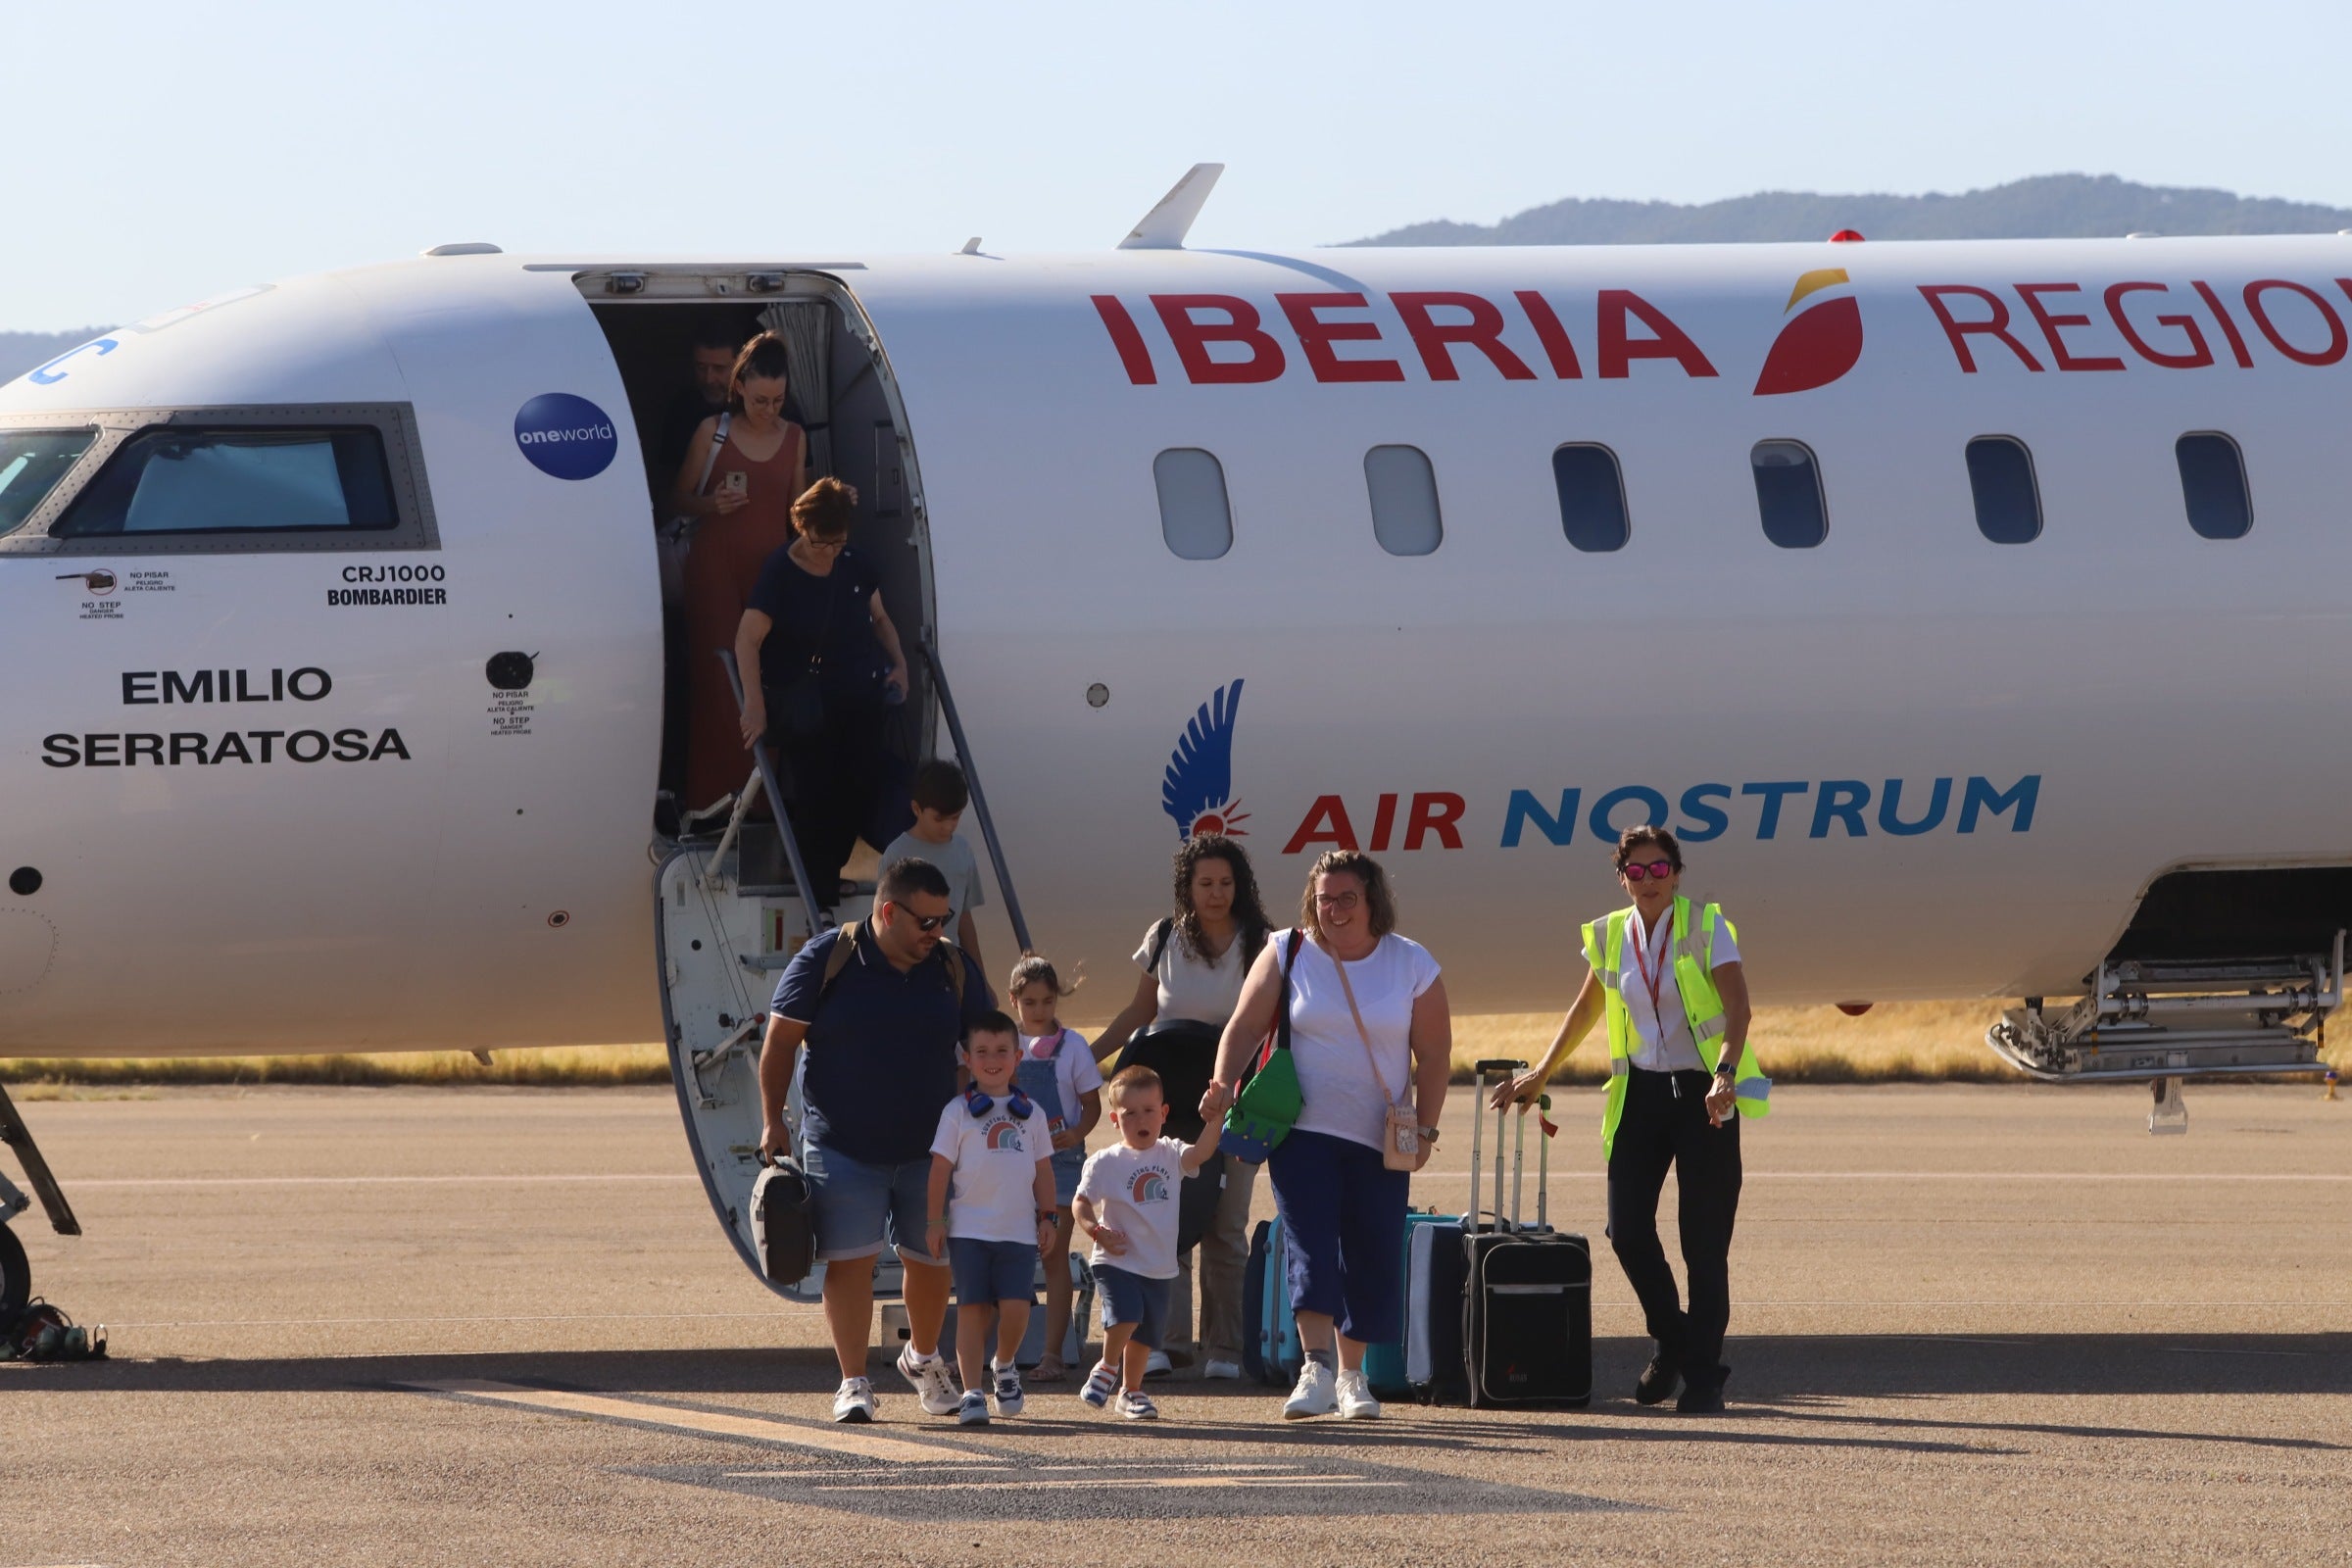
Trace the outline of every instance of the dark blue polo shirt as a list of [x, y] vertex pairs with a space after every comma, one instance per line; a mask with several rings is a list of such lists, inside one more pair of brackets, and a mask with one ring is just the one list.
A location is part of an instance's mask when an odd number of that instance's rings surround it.
[[771, 1002], [774, 1014], [807, 1024], [803, 1137], [860, 1161], [898, 1163], [927, 1159], [941, 1112], [956, 1092], [956, 1051], [965, 1031], [995, 1005], [988, 985], [965, 958], [962, 1007], [958, 1010], [942, 942], [926, 960], [904, 974], [883, 955], [861, 923], [856, 952], [819, 1004], [826, 962], [842, 936], [837, 928], [805, 945], [784, 972]]

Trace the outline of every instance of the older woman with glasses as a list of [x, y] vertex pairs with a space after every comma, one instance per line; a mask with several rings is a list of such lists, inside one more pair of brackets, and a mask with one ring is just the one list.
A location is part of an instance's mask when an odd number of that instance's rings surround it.
[[[1633, 905], [1581, 928], [1589, 972], [1544, 1060], [1494, 1092], [1494, 1105], [1533, 1099], [1596, 1021], [1606, 1018], [1611, 1072], [1604, 1103], [1608, 1236], [1642, 1307], [1657, 1349], [1634, 1389], [1638, 1402], [1655, 1405], [1682, 1389], [1679, 1411], [1720, 1412], [1728, 1370], [1720, 1358], [1729, 1313], [1728, 1255], [1741, 1183], [1739, 1116], [1764, 1114], [1769, 1090], [1746, 1044], [1751, 1012], [1734, 927], [1714, 904], [1695, 906], [1678, 890], [1685, 863], [1675, 836], [1661, 827], [1638, 826], [1625, 831], [1613, 857], [1619, 880]], [[1677, 1169], [1680, 1241], [1690, 1283], [1686, 1311], [1657, 1234], [1656, 1211], [1669, 1166]]]
[[1381, 1414], [1362, 1368], [1367, 1346], [1402, 1339], [1404, 1298], [1402, 1258], [1410, 1171], [1388, 1167], [1393, 1111], [1417, 1130], [1413, 1170], [1430, 1158], [1450, 1072], [1450, 1015], [1438, 962], [1421, 946], [1396, 933], [1396, 906], [1379, 863], [1352, 850], [1322, 855], [1309, 877], [1297, 930], [1276, 935], [1252, 965], [1236, 1011], [1224, 1030], [1204, 1114], [1233, 1088], [1243, 1066], [1287, 1004], [1303, 1109], [1265, 1161], [1287, 1243], [1286, 1287], [1295, 1312], [1305, 1363], [1282, 1413], [1290, 1420], [1337, 1412], [1349, 1420]]

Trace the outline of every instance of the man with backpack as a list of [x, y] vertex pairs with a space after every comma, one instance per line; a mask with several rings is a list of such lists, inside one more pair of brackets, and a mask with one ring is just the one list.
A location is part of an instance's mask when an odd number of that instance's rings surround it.
[[926, 1253], [930, 1146], [943, 1109], [958, 1093], [957, 1049], [970, 1025], [993, 1010], [990, 989], [942, 932], [952, 914], [948, 883], [936, 866], [906, 858], [884, 867], [871, 919], [818, 935], [797, 954], [774, 991], [760, 1065], [763, 1123], [762, 1157], [792, 1148], [782, 1114], [798, 1057], [806, 1046], [801, 1129], [818, 1258], [825, 1264], [821, 1298], [843, 1378], [832, 1408], [837, 1422], [870, 1422], [877, 1404], [866, 1372], [871, 1331], [873, 1264], [887, 1241], [895, 1241], [904, 1268], [910, 1342], [896, 1362], [930, 1415], [953, 1416], [958, 1396], [938, 1345], [952, 1283], [947, 1261]]

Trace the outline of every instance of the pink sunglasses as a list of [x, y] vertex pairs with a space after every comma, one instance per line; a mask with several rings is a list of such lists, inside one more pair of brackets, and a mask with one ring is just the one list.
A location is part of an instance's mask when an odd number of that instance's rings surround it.
[[1643, 863], [1631, 861], [1621, 869], [1628, 881], [1638, 883], [1647, 878], [1663, 880], [1674, 872], [1673, 863], [1667, 859], [1659, 859]]

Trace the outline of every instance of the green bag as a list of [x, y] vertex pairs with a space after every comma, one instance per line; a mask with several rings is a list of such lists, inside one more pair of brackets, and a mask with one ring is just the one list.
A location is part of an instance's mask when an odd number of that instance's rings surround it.
[[1288, 1137], [1304, 1105], [1291, 1044], [1290, 990], [1292, 969], [1301, 939], [1300, 931], [1291, 931], [1282, 965], [1282, 990], [1277, 1021], [1265, 1040], [1251, 1070], [1224, 1121], [1218, 1150], [1248, 1163], [1259, 1164]]

